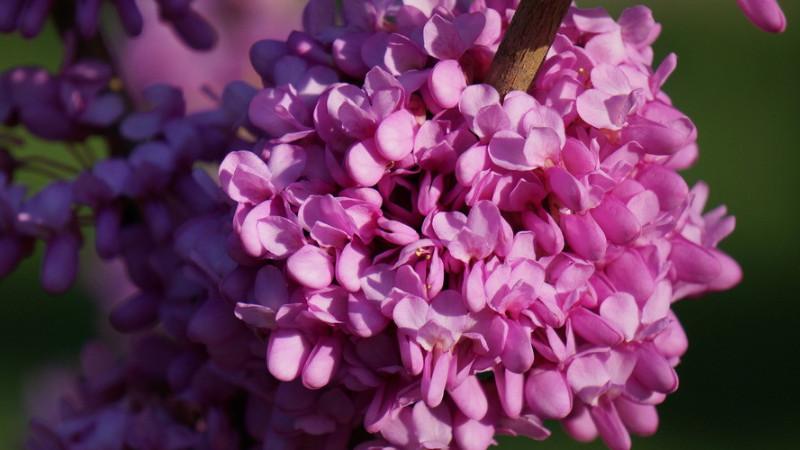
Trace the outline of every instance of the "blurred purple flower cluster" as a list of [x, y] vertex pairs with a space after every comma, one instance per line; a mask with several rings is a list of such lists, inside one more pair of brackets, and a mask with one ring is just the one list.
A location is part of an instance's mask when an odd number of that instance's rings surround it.
[[[28, 448], [214, 448], [487, 448], [498, 434], [548, 438], [543, 420], [558, 419], [570, 435], [582, 442], [600, 436], [610, 448], [629, 448], [630, 433], [649, 435], [658, 428], [656, 406], [679, 385], [674, 369], [688, 344], [670, 305], [679, 299], [730, 288], [742, 278], [739, 266], [716, 246], [735, 226], [723, 206], [703, 214], [709, 189], [701, 183], [690, 189], [676, 171], [692, 166], [697, 156], [696, 128], [660, 89], [677, 64], [673, 54], [654, 68], [651, 45], [661, 30], [645, 6], [629, 8], [615, 21], [602, 10], [570, 8], [531, 89], [502, 95], [483, 81], [519, 1], [512, 0], [311, 0], [303, 14], [303, 29], [282, 40], [261, 40], [252, 46], [249, 58], [263, 85], [261, 90], [239, 81], [228, 84], [211, 109], [191, 113], [180, 89], [158, 84], [144, 89], [141, 109], [130, 111], [105, 61], [67, 62], [58, 75], [30, 67], [11, 68], [0, 78], [0, 277], [8, 275], [40, 239], [46, 244], [40, 282], [49, 292], [62, 293], [74, 283], [86, 227], [93, 224], [95, 249], [102, 259], [121, 261], [137, 291], [112, 309], [110, 323], [131, 338], [119, 352], [95, 342], [85, 346], [80, 380], [62, 403], [58, 419], [34, 419]], [[19, 124], [39, 138], [79, 145], [91, 135], [107, 139], [109, 156], [95, 161], [71, 147], [82, 167], [18, 155], [24, 139], [8, 131]], [[0, 30], [36, 34], [54, 1], [12, 0], [0, 6]], [[187, 1], [158, 1], [162, 13], [193, 47], [205, 47], [209, 31]], [[775, 2], [738, 2], [760, 27], [778, 32], [786, 23]], [[96, 28], [98, 1], [75, 2], [78, 34], [89, 38]], [[16, 180], [18, 172], [34, 165], [57, 180], [31, 195]], [[118, 0], [127, 32], [137, 33], [135, 2]]]
[[[0, 6], [0, 32], [6, 33], [18, 30], [26, 38], [36, 37], [43, 29], [46, 21], [52, 13], [60, 19], [65, 19], [74, 25], [74, 29], [82, 38], [87, 39], [96, 35], [99, 25], [103, 0], [5, 0]], [[163, 20], [169, 22], [186, 44], [195, 49], [209, 49], [216, 43], [216, 35], [214, 30], [203, 17], [193, 10], [191, 3], [195, 0], [151, 0], [158, 5], [159, 15]], [[134, 36], [142, 32], [143, 19], [136, 0], [110, 0], [116, 10], [122, 27], [127, 34]], [[70, 13], [73, 17], [67, 18]]]

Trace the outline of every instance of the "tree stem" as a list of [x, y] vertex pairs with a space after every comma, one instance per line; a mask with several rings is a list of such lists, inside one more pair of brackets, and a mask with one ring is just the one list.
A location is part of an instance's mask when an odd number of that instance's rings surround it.
[[503, 98], [511, 90], [528, 91], [540, 67], [571, 4], [571, 0], [521, 0], [487, 73], [485, 81], [495, 87]]

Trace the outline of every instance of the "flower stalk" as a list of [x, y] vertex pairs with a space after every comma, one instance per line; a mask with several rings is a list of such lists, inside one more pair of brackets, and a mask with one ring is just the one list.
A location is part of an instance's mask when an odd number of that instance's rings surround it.
[[571, 4], [571, 0], [522, 0], [517, 9], [487, 73], [486, 82], [496, 88], [502, 97], [512, 90], [527, 91], [542, 64], [559, 28]]

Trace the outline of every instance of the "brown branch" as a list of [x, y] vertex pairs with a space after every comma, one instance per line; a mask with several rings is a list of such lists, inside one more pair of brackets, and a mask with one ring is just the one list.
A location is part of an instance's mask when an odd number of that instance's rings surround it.
[[571, 4], [571, 0], [522, 0], [517, 9], [487, 73], [485, 82], [495, 87], [502, 97], [512, 90], [528, 91], [554, 39], [558, 29]]

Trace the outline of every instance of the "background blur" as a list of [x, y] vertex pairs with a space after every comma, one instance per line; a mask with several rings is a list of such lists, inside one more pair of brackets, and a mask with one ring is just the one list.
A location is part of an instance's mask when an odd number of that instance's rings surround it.
[[[800, 1], [782, 0], [789, 25], [784, 35], [767, 35], [749, 24], [732, 0], [655, 0], [647, 2], [664, 31], [655, 45], [657, 65], [670, 51], [678, 54], [678, 68], [664, 87], [678, 108], [690, 116], [699, 129], [700, 161], [684, 174], [690, 185], [702, 178], [711, 186], [710, 208], [724, 202], [737, 219], [737, 229], [721, 247], [739, 261], [744, 271], [744, 281], [732, 291], [677, 303], [675, 308], [689, 337], [690, 348], [678, 370], [681, 387], [659, 407], [662, 424], [654, 437], [633, 439], [635, 449], [779, 449], [800, 448], [797, 426], [800, 421], [800, 358], [794, 351], [800, 342], [800, 287], [793, 285], [800, 280], [800, 120]], [[47, 296], [37, 283], [39, 258], [27, 261], [13, 276], [0, 282], [0, 449], [19, 447], [26, 432], [25, 391], [45, 366], [75, 365], [82, 342], [92, 337], [105, 318], [95, 316], [89, 292], [78, 287], [58, 299]], [[34, 63], [56, 69], [61, 53], [52, 34], [28, 43], [15, 36], [0, 36], [0, 71], [11, 65]], [[567, 440], [554, 422], [554, 437], [542, 443], [521, 439], [501, 439], [501, 448], [550, 448], [581, 449], [604, 448], [601, 443], [581, 444]], [[604, 6], [614, 17], [636, 1], [577, 0], [580, 7]]]

